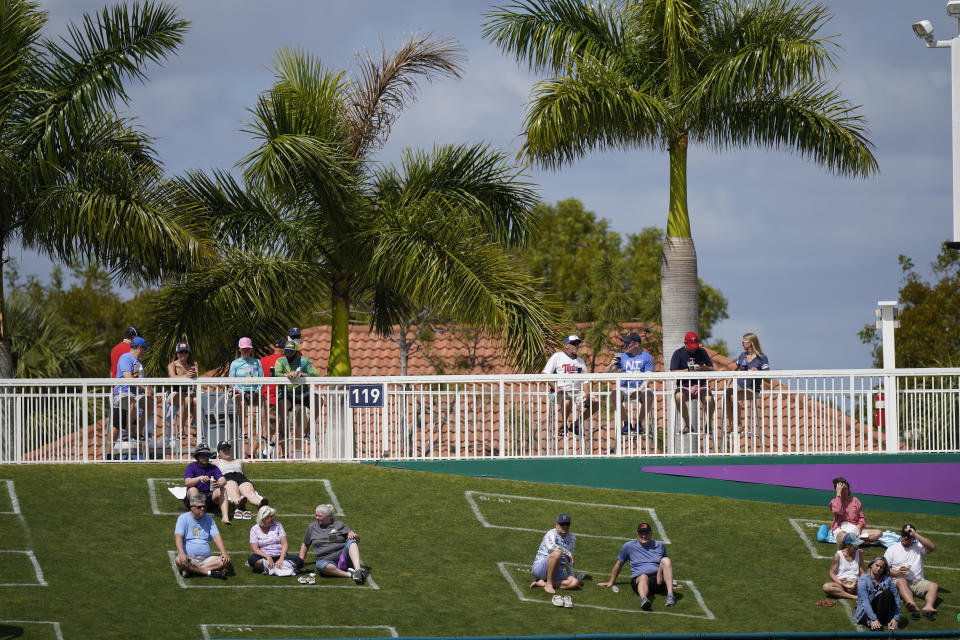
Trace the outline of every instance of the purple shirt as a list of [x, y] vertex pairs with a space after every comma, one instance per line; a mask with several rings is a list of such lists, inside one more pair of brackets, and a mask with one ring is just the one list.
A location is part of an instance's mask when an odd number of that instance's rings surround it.
[[[206, 475], [218, 480], [223, 477], [221, 471], [215, 466], [209, 463], [205, 466], [201, 466], [198, 462], [193, 462], [186, 467], [184, 474], [184, 480]], [[210, 492], [211, 488], [209, 482], [201, 482], [196, 485], [197, 490], [201, 492]]]
[[266, 533], [258, 523], [252, 526], [250, 532], [249, 541], [251, 544], [256, 543], [261, 551], [272, 557], [279, 556], [282, 550], [282, 543], [281, 538], [286, 537], [285, 530], [279, 522], [275, 520]]

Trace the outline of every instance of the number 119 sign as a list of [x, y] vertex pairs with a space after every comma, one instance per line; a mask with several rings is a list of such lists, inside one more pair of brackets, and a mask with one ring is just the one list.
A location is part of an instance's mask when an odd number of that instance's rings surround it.
[[348, 387], [349, 401], [349, 408], [379, 408], [383, 407], [383, 385], [351, 385]]

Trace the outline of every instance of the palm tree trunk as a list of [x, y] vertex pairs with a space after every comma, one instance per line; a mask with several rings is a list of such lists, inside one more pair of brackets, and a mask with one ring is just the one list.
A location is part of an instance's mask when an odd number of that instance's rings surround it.
[[335, 282], [332, 291], [332, 307], [330, 350], [327, 372], [328, 376], [335, 377], [346, 377], [352, 373], [349, 349], [349, 316], [350, 306], [349, 289], [345, 278]]
[[670, 160], [670, 206], [668, 214], [667, 231], [661, 258], [661, 306], [663, 338], [662, 346], [665, 369], [669, 369], [670, 358], [674, 351], [683, 345], [683, 336], [687, 331], [698, 331], [698, 284], [696, 251], [691, 234], [686, 192], [687, 182], [687, 136], [684, 131], [672, 137], [668, 148]]
[[[5, 293], [3, 285], [4, 274], [2, 269], [5, 262], [4, 252], [0, 248], [0, 378], [7, 379], [14, 377], [12, 346], [7, 324], [7, 320], [5, 312]], [[0, 241], [0, 247], [5, 246], [5, 236]]]

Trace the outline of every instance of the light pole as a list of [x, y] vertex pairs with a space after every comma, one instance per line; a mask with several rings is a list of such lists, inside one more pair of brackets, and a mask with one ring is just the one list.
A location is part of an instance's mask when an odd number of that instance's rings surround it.
[[933, 26], [929, 20], [924, 20], [917, 22], [912, 25], [914, 33], [920, 38], [924, 39], [928, 48], [951, 48], [952, 130], [952, 156], [953, 160], [952, 175], [953, 201], [953, 240], [946, 243], [949, 248], [960, 251], [960, 179], [957, 174], [960, 170], [960, 0], [948, 0], [946, 7], [947, 15], [958, 20], [958, 35], [950, 40], [936, 41], [933, 36]]
[[883, 394], [877, 397], [876, 401], [885, 403], [881, 407], [884, 417], [884, 434], [886, 450], [890, 454], [898, 451], [899, 435], [899, 398], [897, 394], [897, 379], [893, 371], [896, 367], [894, 337], [894, 330], [899, 327], [899, 316], [898, 301], [878, 301], [879, 308], [875, 310], [875, 315], [878, 320], [874, 326], [881, 330], [884, 377], [883, 382]]

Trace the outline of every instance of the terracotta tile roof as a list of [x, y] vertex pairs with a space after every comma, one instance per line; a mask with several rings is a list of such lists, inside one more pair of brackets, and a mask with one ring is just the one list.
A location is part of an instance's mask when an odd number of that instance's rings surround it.
[[[408, 375], [464, 374], [510, 374], [520, 373], [504, 359], [495, 336], [484, 333], [474, 336], [468, 331], [454, 327], [448, 327], [434, 332], [430, 340], [423, 344], [413, 344], [408, 361]], [[366, 326], [351, 326], [349, 336], [352, 371], [353, 376], [401, 376], [400, 347], [392, 338], [379, 336]], [[321, 326], [302, 329], [301, 352], [320, 370], [325, 372], [329, 355], [330, 326]], [[659, 332], [659, 327], [645, 323], [622, 323], [620, 331], [610, 333], [612, 341], [631, 332]], [[726, 370], [735, 369], [734, 361], [708, 349], [717, 367]], [[604, 350], [596, 357], [596, 371], [602, 370], [613, 355], [612, 351]], [[585, 344], [580, 353], [589, 367], [593, 358], [590, 351]], [[657, 371], [664, 371], [663, 359], [657, 355], [655, 359]], [[559, 350], [562, 344], [546, 352], [544, 360], [555, 350]], [[577, 329], [582, 332], [590, 326], [582, 322]], [[394, 326], [392, 334], [399, 337], [399, 329]]]

